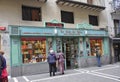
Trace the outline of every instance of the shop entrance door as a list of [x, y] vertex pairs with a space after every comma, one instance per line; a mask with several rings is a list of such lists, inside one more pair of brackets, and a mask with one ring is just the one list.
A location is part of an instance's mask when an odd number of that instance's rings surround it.
[[114, 50], [115, 58], [115, 62], [119, 62], [120, 60], [120, 44], [118, 43], [116, 44], [114, 44]]
[[75, 62], [77, 61], [77, 57], [78, 53], [77, 55], [78, 51], [78, 38], [63, 38], [62, 42], [63, 40], [62, 44], [63, 43], [62, 45], [64, 54], [65, 54], [66, 58], [66, 69], [71, 69], [75, 68]]

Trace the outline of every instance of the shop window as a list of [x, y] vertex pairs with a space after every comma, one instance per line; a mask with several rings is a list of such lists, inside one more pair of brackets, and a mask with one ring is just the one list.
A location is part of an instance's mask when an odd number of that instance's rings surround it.
[[62, 42], [60, 38], [56, 38], [56, 46], [57, 52], [58, 54], [61, 50], [62, 52], [61, 44], [62, 46]]
[[96, 49], [99, 48], [101, 52], [101, 56], [103, 51], [102, 50], [102, 39], [90, 39], [90, 42], [91, 54], [90, 56], [96, 56]]
[[23, 37], [22, 39], [21, 37], [21, 50], [23, 59], [23, 63], [31, 63], [42, 62], [46, 61], [46, 38], [27, 38]]
[[52, 50], [53, 46], [53, 39], [52, 38], [48, 38], [48, 50], [49, 52], [51, 48]]
[[94, 26], [98, 26], [98, 16], [89, 15], [89, 24], [93, 25]]
[[26, 6], [22, 6], [22, 18], [23, 20], [32, 21], [41, 21], [41, 8], [31, 7]]
[[61, 11], [61, 21], [67, 23], [74, 23], [74, 17], [73, 12]]

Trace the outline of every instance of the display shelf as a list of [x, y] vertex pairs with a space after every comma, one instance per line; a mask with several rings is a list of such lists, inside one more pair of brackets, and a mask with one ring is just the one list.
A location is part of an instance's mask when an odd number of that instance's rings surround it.
[[102, 54], [102, 40], [100, 39], [93, 39], [91, 40], [90, 41], [91, 52], [91, 56], [96, 56], [96, 48], [99, 48]]
[[46, 59], [46, 41], [44, 40], [45, 41], [41, 40], [43, 41], [22, 41], [22, 44], [21, 48], [23, 59], [23, 63], [31, 63], [40, 62], [41, 60], [40, 56], [41, 54], [42, 60], [43, 61], [47, 60]]

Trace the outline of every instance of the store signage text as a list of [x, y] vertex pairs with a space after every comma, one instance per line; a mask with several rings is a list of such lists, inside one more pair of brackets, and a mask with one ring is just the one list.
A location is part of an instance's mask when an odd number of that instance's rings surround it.
[[49, 34], [53, 34], [51, 33], [46, 33], [34, 32], [23, 32], [23, 34], [42, 34], [46, 35]]
[[56, 23], [46, 22], [45, 25], [46, 23], [46, 27], [50, 27], [63, 28], [64, 26], [64, 24], [60, 23]]
[[81, 31], [79, 30], [60, 30], [61, 34], [66, 35], [80, 35], [81, 33]]

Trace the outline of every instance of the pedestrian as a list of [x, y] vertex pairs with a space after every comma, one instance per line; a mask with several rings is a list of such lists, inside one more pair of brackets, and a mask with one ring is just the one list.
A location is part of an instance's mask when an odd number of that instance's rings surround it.
[[96, 49], [96, 56], [98, 67], [101, 67], [101, 51], [98, 46]]
[[54, 52], [54, 50], [50, 50], [50, 52], [47, 59], [49, 66], [49, 70], [50, 76], [52, 76], [52, 72], [54, 77], [55, 76], [56, 66], [56, 56]]
[[7, 69], [5, 68], [7, 68], [5, 56], [4, 58], [3, 54], [4, 56], [4, 51], [0, 50], [0, 55], [1, 67], [0, 66], [1, 70], [0, 82], [8, 82], [8, 76]]
[[[2, 55], [0, 53], [0, 77], [1, 77], [2, 71]], [[0, 78], [0, 82], [1, 82], [1, 80]]]
[[64, 74], [64, 65], [65, 59], [64, 54], [60, 51], [58, 54], [58, 67], [61, 74]]

